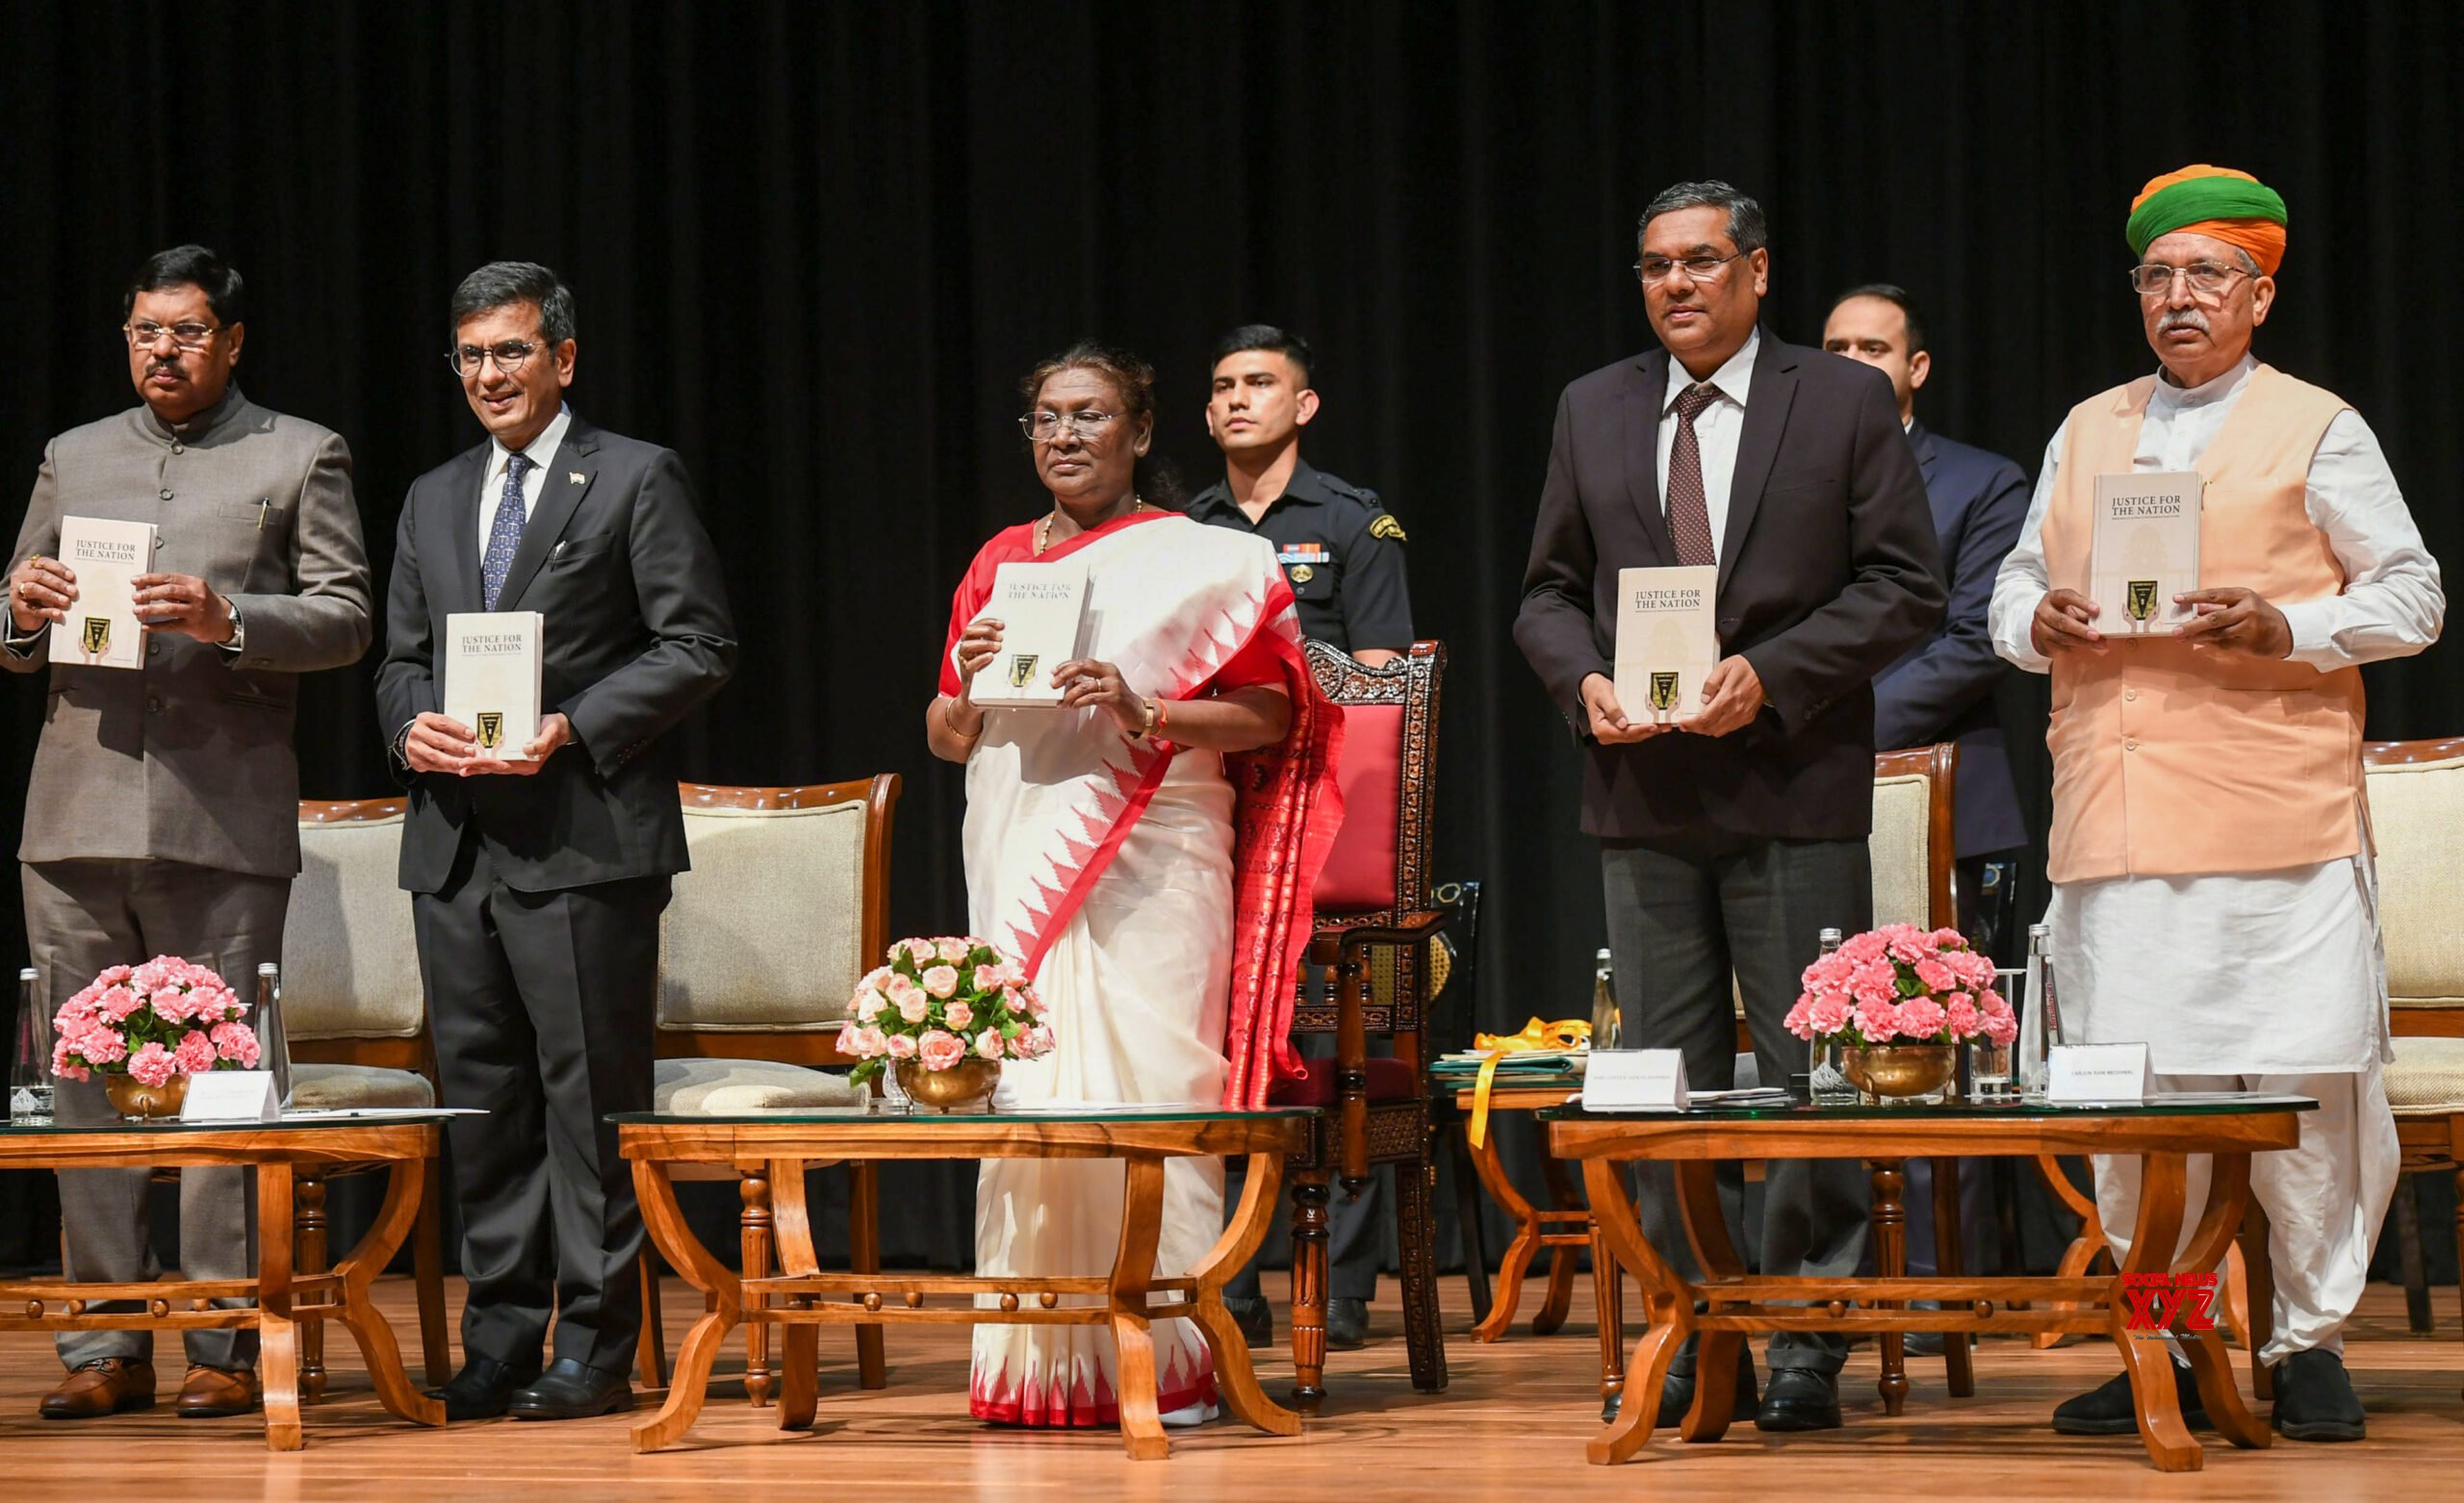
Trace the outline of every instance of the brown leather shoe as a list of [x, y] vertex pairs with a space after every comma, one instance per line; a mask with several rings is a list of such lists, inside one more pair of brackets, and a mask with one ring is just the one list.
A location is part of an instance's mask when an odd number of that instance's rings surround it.
[[86, 1363], [70, 1372], [40, 1403], [39, 1414], [46, 1419], [82, 1419], [152, 1407], [156, 1397], [156, 1376], [149, 1361], [124, 1358], [106, 1358]]
[[191, 1366], [175, 1402], [175, 1414], [181, 1418], [226, 1417], [253, 1413], [260, 1405], [258, 1377], [251, 1368], [235, 1371], [198, 1363]]

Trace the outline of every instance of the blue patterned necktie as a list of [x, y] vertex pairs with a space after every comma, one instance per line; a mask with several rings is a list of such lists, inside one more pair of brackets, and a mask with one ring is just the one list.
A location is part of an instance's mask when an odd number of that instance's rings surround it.
[[482, 560], [483, 581], [483, 609], [494, 610], [517, 550], [526, 520], [522, 479], [533, 463], [525, 454], [517, 452], [509, 456], [503, 492], [497, 509]]

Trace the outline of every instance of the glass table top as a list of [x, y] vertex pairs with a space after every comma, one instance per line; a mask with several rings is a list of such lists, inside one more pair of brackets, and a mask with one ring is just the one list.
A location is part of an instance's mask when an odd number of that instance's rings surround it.
[[2255, 1093], [2183, 1092], [2152, 1094], [2142, 1104], [2052, 1105], [2018, 1102], [1985, 1104], [1967, 1103], [1882, 1106], [1815, 1106], [1800, 1101], [1769, 1106], [1716, 1104], [1698, 1106], [1681, 1112], [1639, 1108], [1609, 1111], [1586, 1108], [1578, 1101], [1539, 1109], [1534, 1115], [1542, 1121], [1617, 1121], [1681, 1117], [1691, 1120], [1820, 1122], [1853, 1120], [2038, 1120], [2091, 1116], [2159, 1117], [2234, 1115], [2266, 1111], [2317, 1109], [2318, 1102], [2307, 1097]]
[[930, 1127], [936, 1124], [971, 1125], [1049, 1122], [1078, 1124], [1235, 1121], [1307, 1118], [1318, 1114], [1315, 1108], [1288, 1108], [1238, 1112], [1193, 1104], [1079, 1104], [1015, 1108], [977, 1114], [952, 1114], [922, 1110], [905, 1113], [877, 1105], [873, 1106], [709, 1114], [643, 1112], [610, 1113], [605, 1120], [621, 1126], [784, 1125], [871, 1122]]
[[274, 1121], [233, 1119], [184, 1121], [174, 1118], [129, 1121], [114, 1118], [98, 1121], [31, 1123], [18, 1120], [0, 1122], [0, 1135], [178, 1134], [249, 1132], [274, 1133], [445, 1123], [457, 1113], [415, 1108], [390, 1108], [386, 1110], [356, 1113], [292, 1113]]

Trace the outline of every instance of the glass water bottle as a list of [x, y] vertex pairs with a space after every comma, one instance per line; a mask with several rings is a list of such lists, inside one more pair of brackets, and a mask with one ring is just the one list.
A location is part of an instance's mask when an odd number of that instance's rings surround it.
[[257, 967], [257, 995], [253, 1027], [260, 1046], [260, 1068], [272, 1071], [278, 1107], [286, 1108], [291, 1105], [292, 1089], [291, 1070], [280, 1001], [279, 965], [266, 961]]
[[10, 1080], [8, 1117], [12, 1123], [22, 1125], [47, 1125], [53, 1121], [53, 1082], [48, 1031], [38, 1001], [38, 972], [32, 967], [20, 969], [16, 1042]]
[[1591, 1019], [1591, 1046], [1595, 1049], [1609, 1050], [1621, 1048], [1622, 1019], [1615, 993], [1611, 951], [1604, 947], [1597, 951]]
[[2018, 1070], [2023, 1099], [2041, 1105], [2049, 1093], [2050, 1051], [2064, 1042], [2054, 958], [2051, 949], [2049, 925], [2031, 925], [2026, 974], [2028, 1006], [2021, 1026]]
[[[1810, 1042], [1809, 1072], [1809, 1092], [1810, 1101], [1817, 1106], [1843, 1106], [1860, 1104], [1861, 1095], [1842, 1070], [1841, 1046], [1837, 1039], [1818, 1036]], [[1842, 931], [1835, 928], [1824, 928], [1819, 932], [1819, 954], [1828, 956], [1839, 950], [1843, 942]]]

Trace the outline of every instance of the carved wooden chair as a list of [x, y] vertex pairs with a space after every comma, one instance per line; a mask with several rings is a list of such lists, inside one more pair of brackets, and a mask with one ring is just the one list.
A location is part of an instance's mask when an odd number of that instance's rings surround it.
[[[302, 868], [291, 890], [279, 980], [280, 1015], [291, 1059], [291, 1106], [303, 1108], [435, 1106], [440, 1096], [408, 896], [398, 886], [398, 852], [406, 801], [398, 797], [346, 802], [301, 802], [298, 810]], [[412, 1236], [416, 1292], [428, 1382], [443, 1385], [453, 1373], [443, 1289], [442, 1176], [431, 1162]], [[295, 1172], [295, 1264], [301, 1274], [324, 1272], [330, 1262], [325, 1202], [327, 1180], [384, 1166], [301, 1167]], [[323, 1321], [300, 1327], [300, 1389], [311, 1402], [324, 1390]], [[247, 979], [228, 979], [246, 993]]]
[[[1310, 966], [1334, 968], [1334, 995], [1322, 1003], [1304, 997], [1296, 1014], [1294, 1033], [1332, 1033], [1337, 1055], [1316, 1063], [1309, 1078], [1279, 1083], [1275, 1103], [1322, 1107], [1306, 1150], [1292, 1159], [1295, 1397], [1305, 1408], [1322, 1401], [1329, 1248], [1327, 1208], [1332, 1180], [1356, 1197], [1374, 1164], [1394, 1164], [1407, 1347], [1413, 1385], [1424, 1392], [1443, 1390], [1448, 1379], [1437, 1300], [1429, 1060], [1424, 1039], [1433, 981], [1426, 943], [1449, 924], [1452, 912], [1435, 901], [1429, 868], [1439, 697], [1445, 658], [1443, 644], [1424, 640], [1386, 666], [1370, 668], [1321, 642], [1306, 645], [1310, 666], [1322, 690], [1346, 711], [1340, 778], [1346, 802], [1345, 823], [1316, 890], [1316, 930], [1309, 951]], [[1392, 1038], [1392, 1057], [1370, 1057], [1366, 1041], [1373, 1032]], [[1373, 958], [1386, 980], [1373, 986]]]
[[2464, 828], [2464, 738], [2368, 744], [2364, 755], [2390, 997], [2394, 1057], [2386, 1072], [2387, 1093], [2396, 1117], [2402, 1160], [2393, 1216], [2411, 1331], [2424, 1336], [2435, 1330], [2423, 1259], [2421, 1215], [2414, 1176], [2434, 1170], [2453, 1175], [2458, 1199], [2453, 1232], [2460, 1262], [2464, 1261], [2464, 879], [2455, 863], [2454, 832]]
[[[886, 900], [892, 817], [902, 781], [887, 774], [836, 784], [764, 788], [684, 784], [681, 788], [692, 870], [680, 875], [661, 924], [655, 1109], [663, 1113], [713, 1115], [853, 1105], [860, 1098], [845, 1077], [822, 1067], [854, 1063], [836, 1050], [847, 1000], [859, 981], [887, 951]], [[745, 1279], [764, 1277], [774, 1257], [789, 1266], [815, 1266], [802, 1167], [774, 1176], [767, 1159], [737, 1163]], [[850, 1257], [854, 1272], [878, 1270], [878, 1187], [874, 1164], [849, 1165]], [[666, 1384], [655, 1254], [646, 1246], [643, 1261], [644, 1333], [640, 1366], [649, 1387]], [[765, 1325], [747, 1324], [746, 1389], [753, 1404], [766, 1404], [776, 1390]], [[860, 1327], [856, 1338], [861, 1386], [876, 1389], [886, 1384], [881, 1328]], [[782, 987], [786, 976], [812, 979], [808, 989]]]

